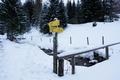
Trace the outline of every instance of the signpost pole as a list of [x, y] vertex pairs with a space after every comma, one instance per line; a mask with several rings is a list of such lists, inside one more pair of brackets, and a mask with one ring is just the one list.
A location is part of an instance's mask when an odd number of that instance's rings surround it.
[[54, 20], [48, 23], [49, 29], [49, 31], [54, 33], [53, 42], [53, 72], [57, 74], [58, 71], [57, 68], [58, 70], [57, 66], [58, 68], [57, 59], [58, 61], [57, 56], [57, 51], [58, 45], [58, 41], [57, 36], [58, 38], [58, 32], [63, 32], [63, 28], [59, 28], [58, 26], [60, 25], [60, 20], [56, 19], [54, 19]]
[[57, 38], [58, 34], [57, 32], [54, 33], [53, 42], [53, 72], [57, 74], [57, 54], [58, 42]]

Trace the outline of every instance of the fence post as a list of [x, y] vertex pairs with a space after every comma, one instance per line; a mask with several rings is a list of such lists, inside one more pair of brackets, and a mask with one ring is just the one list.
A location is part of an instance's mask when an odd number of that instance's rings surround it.
[[106, 59], [109, 59], [109, 50], [108, 46], [104, 49], [106, 49]]
[[89, 45], [89, 38], [87, 36], [87, 45]]
[[72, 37], [70, 35], [70, 44], [72, 44]]
[[42, 43], [42, 38], [40, 38], [40, 39]]
[[31, 40], [32, 42], [33, 38], [31, 35]]
[[51, 43], [51, 38], [49, 38], [49, 42]]
[[71, 61], [72, 70], [72, 74], [75, 74], [75, 58], [76, 57], [72, 56]]
[[102, 45], [104, 45], [104, 36], [102, 36]]
[[64, 59], [59, 59], [58, 62], [58, 76], [64, 76]]

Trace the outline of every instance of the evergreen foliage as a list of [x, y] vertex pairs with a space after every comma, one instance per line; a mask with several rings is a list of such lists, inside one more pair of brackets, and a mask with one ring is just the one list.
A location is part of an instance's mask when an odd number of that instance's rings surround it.
[[16, 39], [16, 35], [17, 36], [20, 34], [22, 34], [26, 32], [27, 30], [26, 23], [26, 21], [27, 23], [26, 18], [23, 11], [22, 5], [20, 1], [21, 0], [2, 0], [2, 8], [0, 10], [0, 17], [1, 21], [3, 21], [7, 27], [6, 30], [7, 34], [7, 38], [12, 41]]
[[114, 1], [112, 0], [77, 0], [77, 4], [75, 1], [76, 0], [68, 0], [66, 6], [64, 6], [63, 0], [49, 0], [49, 3], [46, 3], [42, 4], [42, 0], [26, 0], [26, 1], [23, 6], [21, 3], [21, 0], [0, 0], [2, 1], [0, 4], [0, 34], [8, 33], [7, 34], [7, 38], [12, 41], [16, 39], [17, 36], [22, 34], [30, 30], [32, 26], [39, 26], [40, 32], [44, 33], [45, 34], [49, 33], [52, 34], [49, 32], [49, 28], [48, 23], [56, 18], [58, 18], [60, 21], [60, 26], [58, 27], [63, 27], [64, 29], [67, 25], [67, 23], [74, 24], [78, 24], [90, 22], [94, 22], [96, 23], [97, 21], [104, 22], [104, 21], [111, 22], [115, 20], [115, 17], [118, 18], [114, 12], [116, 10]]
[[76, 20], [77, 24], [82, 23], [81, 12], [81, 5], [79, 0], [77, 0], [76, 12], [76, 16], [77, 22]]
[[48, 14], [47, 15], [48, 11], [48, 3], [45, 3], [43, 6], [42, 10], [41, 11], [40, 24], [40, 32], [45, 33], [43, 34], [47, 34], [49, 32], [49, 28], [48, 25], [49, 19], [47, 18]]
[[[5, 26], [3, 20], [2, 22], [0, 18], [0, 35], [4, 35], [5, 31]], [[2, 4], [0, 2], [0, 10], [2, 8]]]
[[[54, 20], [54, 18], [58, 18], [61, 21], [61, 24], [60, 27], [62, 27], [65, 28], [67, 26], [67, 17], [66, 18], [65, 7], [64, 7], [63, 1], [61, 0], [60, 2], [59, 0], [49, 0], [50, 3], [48, 8], [48, 11], [46, 11], [44, 12], [43, 10], [41, 15], [43, 14], [45, 16], [40, 19], [44, 19], [45, 20], [45, 22], [43, 21], [41, 23], [42, 23], [40, 27], [40, 31], [44, 33], [49, 33], [49, 27], [48, 27], [48, 24], [50, 21]], [[45, 14], [45, 12], [48, 12]], [[45, 10], [45, 9], [42, 9]], [[44, 7], [44, 8], [46, 8]], [[44, 13], [44, 14], [43, 14]], [[44, 23], [43, 22], [44, 22]]]
[[32, 26], [34, 23], [35, 18], [34, 17], [34, 7], [35, 5], [33, 0], [27, 0], [24, 4], [24, 10], [26, 14], [28, 22], [30, 23], [28, 24]]
[[63, 0], [60, 0], [58, 13], [57, 16], [58, 14], [58, 18], [61, 22], [60, 27], [61, 27], [65, 28], [67, 25], [67, 15], [65, 10], [66, 10], [64, 5]]
[[34, 15], [35, 21], [34, 22], [35, 26], [38, 26], [40, 23], [40, 18], [42, 6], [42, 0], [35, 0], [34, 11]]
[[68, 0], [67, 7], [67, 11], [68, 19], [68, 23], [69, 23], [73, 24], [77, 22], [77, 17], [76, 19], [77, 16], [76, 15], [77, 11], [76, 13], [76, 7], [75, 0], [73, 0], [73, 2], [70, 1], [72, 0]]
[[113, 14], [114, 16], [113, 11], [113, 0], [103, 0], [104, 13], [106, 15], [104, 17], [106, 21], [108, 21], [112, 22], [113, 20]]
[[81, 0], [82, 6], [81, 5], [82, 11], [82, 17], [84, 21], [82, 22], [86, 22], [99, 21], [104, 21], [104, 17], [103, 10], [102, 1], [100, 0]]

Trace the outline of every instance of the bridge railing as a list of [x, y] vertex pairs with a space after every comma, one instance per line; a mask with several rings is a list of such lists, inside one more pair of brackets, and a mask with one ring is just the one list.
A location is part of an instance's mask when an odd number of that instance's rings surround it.
[[77, 55], [84, 54], [90, 52], [92, 52], [93, 50], [93, 52], [100, 49], [105, 49], [106, 59], [109, 59], [109, 47], [120, 44], [120, 42], [118, 42], [116, 43], [108, 44], [96, 47], [94, 47], [82, 50], [80, 49], [76, 51], [72, 51], [64, 52], [60, 54], [57, 55], [58, 59], [58, 65], [59, 63], [58, 67], [57, 71], [58, 69], [57, 73], [58, 71], [58, 76], [63, 76], [64, 74], [64, 59], [69, 58], [71, 58], [72, 74], [75, 74], [75, 56]]

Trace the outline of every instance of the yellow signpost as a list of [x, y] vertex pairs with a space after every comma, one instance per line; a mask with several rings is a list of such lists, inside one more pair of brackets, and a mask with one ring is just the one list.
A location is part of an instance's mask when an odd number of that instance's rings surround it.
[[52, 21], [48, 23], [50, 32], [63, 32], [63, 28], [57, 26], [61, 25], [60, 24], [60, 20], [56, 20]]
[[58, 65], [57, 58], [58, 51], [57, 53], [58, 44], [57, 35], [59, 32], [63, 32], [63, 28], [59, 27], [60, 25], [60, 20], [56, 19], [57, 20], [54, 20], [48, 23], [49, 29], [50, 32], [54, 32], [55, 33], [53, 39], [53, 72], [57, 74], [58, 68], [57, 70]]

